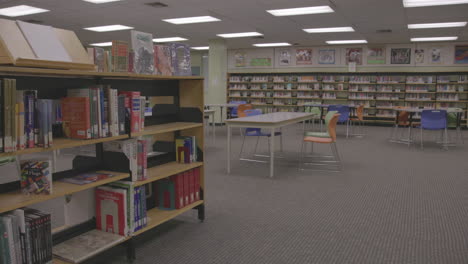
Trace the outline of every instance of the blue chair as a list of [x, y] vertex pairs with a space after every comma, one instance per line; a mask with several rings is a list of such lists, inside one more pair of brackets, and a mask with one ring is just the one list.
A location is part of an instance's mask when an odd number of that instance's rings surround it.
[[[238, 117], [237, 108], [238, 107], [230, 107], [229, 109], [230, 117], [232, 118], [236, 118]], [[230, 101], [229, 104], [236, 104], [238, 105], [245, 104], [248, 102], [244, 101]]]
[[328, 107], [328, 111], [337, 111], [340, 115], [337, 123], [340, 124], [346, 124], [346, 137], [347, 139], [349, 135], [350, 115], [350, 110], [349, 106], [343, 105], [331, 105]]
[[[246, 128], [245, 132], [243, 136], [243, 139], [239, 156], [240, 156], [241, 158], [245, 141], [245, 140], [247, 136], [252, 137], [257, 137], [257, 140], [255, 145], [254, 154], [256, 153], [260, 137], [265, 137], [268, 139], [268, 143], [271, 137], [271, 133], [262, 132], [261, 128]], [[259, 109], [253, 109], [249, 110], [245, 110], [244, 112], [249, 118], [249, 116], [262, 115], [262, 111]], [[282, 133], [280, 132], [275, 132], [274, 136], [278, 136], [282, 137]], [[281, 141], [280, 145], [281, 151], [283, 150], [282, 139], [281, 137]], [[270, 144], [268, 144], [268, 149], [269, 147], [270, 149]]]
[[423, 147], [423, 130], [433, 130], [431, 131], [440, 130], [443, 132], [443, 137], [442, 146], [447, 149], [448, 143], [447, 118], [447, 110], [423, 110], [421, 114], [420, 137], [421, 150]]

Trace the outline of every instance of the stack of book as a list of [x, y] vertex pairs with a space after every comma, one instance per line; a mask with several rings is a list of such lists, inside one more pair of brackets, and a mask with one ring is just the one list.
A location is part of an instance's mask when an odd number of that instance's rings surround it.
[[38, 210], [27, 208], [22, 209], [18, 209], [0, 216], [0, 263], [48, 263], [52, 261], [52, 247], [51, 224], [51, 215], [47, 213]]
[[123, 236], [128, 236], [137, 231], [143, 228], [147, 225], [146, 191], [144, 186], [135, 187], [133, 182], [125, 181], [117, 181], [105, 186], [98, 187], [95, 194], [96, 200], [96, 225], [97, 229], [106, 232], [117, 234]]
[[171, 210], [180, 209], [193, 203], [201, 199], [200, 192], [200, 168], [196, 168], [191, 170], [171, 176], [171, 177], [157, 181], [153, 183], [153, 189], [155, 193], [156, 205], [160, 210]]
[[194, 136], [188, 136], [184, 137], [180, 137], [176, 138], [176, 143], [175, 141], [176, 149], [176, 161], [180, 163], [189, 163], [196, 162], [198, 159], [197, 150], [196, 137]]

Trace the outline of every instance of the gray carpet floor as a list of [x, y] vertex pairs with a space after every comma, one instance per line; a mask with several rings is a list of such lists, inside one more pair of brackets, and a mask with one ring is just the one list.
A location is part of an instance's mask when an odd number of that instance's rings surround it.
[[[298, 171], [297, 166], [298, 159], [293, 157], [290, 162], [278, 161], [275, 179], [268, 178], [268, 165], [234, 161], [232, 174], [226, 175], [226, 144], [225, 129], [218, 128], [216, 146], [206, 137], [206, 219], [204, 223], [197, 222], [196, 211], [189, 212], [136, 238], [137, 254], [136, 263], [149, 264], [212, 263], [261, 264], [286, 263], [354, 263], [358, 264], [395, 263], [447, 264], [468, 262], [468, 143], [445, 151], [428, 142], [434, 138], [428, 133], [426, 137], [428, 141], [424, 150], [388, 142], [390, 127], [367, 127], [367, 137], [346, 139], [341, 135], [338, 140], [338, 147], [344, 161], [344, 170], [339, 173], [308, 171]], [[286, 152], [298, 152], [301, 142], [301, 125], [284, 129]], [[126, 263], [124, 247], [116, 247], [88, 263]], [[236, 134], [233, 145], [233, 153], [238, 153], [241, 138]], [[249, 139], [245, 150], [252, 150], [254, 139]], [[325, 146], [314, 149], [318, 152], [329, 152], [329, 148]], [[338, 127], [342, 135], [344, 127]]]

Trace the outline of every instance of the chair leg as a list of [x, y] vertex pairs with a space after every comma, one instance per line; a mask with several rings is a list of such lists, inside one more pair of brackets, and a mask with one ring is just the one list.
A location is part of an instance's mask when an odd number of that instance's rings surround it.
[[260, 137], [257, 136], [257, 138], [254, 150], [254, 156], [257, 152], [257, 149]]
[[304, 167], [304, 151], [305, 143], [307, 143], [303, 140], [301, 145], [301, 149], [300, 164], [300, 169], [303, 169]]
[[423, 148], [423, 130], [424, 129], [420, 128], [420, 146], [422, 150]]
[[244, 134], [243, 139], [241, 146], [241, 149], [239, 155], [239, 157], [242, 157], [243, 150], [246, 137], [246, 134], [245, 136]]
[[333, 154], [335, 158], [335, 160], [337, 163], [338, 168], [341, 170], [342, 168], [342, 163], [339, 152], [338, 153], [338, 149], [336, 143], [337, 142], [333, 142], [332, 144], [331, 142], [331, 147]]
[[347, 120], [346, 123], [346, 138], [350, 137], [349, 136], [349, 120]]
[[447, 150], [448, 150], [448, 131], [446, 127], [444, 130], [444, 149]]

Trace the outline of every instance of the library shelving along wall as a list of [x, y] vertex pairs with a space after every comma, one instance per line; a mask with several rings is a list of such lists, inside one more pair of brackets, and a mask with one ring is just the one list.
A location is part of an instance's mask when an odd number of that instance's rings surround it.
[[227, 102], [238, 101], [249, 103], [258, 108], [262, 108], [265, 112], [288, 111], [292, 112], [305, 111], [308, 104], [343, 104], [351, 106], [363, 105], [365, 110], [364, 116], [367, 123], [394, 123], [395, 113], [393, 108], [398, 106], [434, 109], [463, 108], [462, 121], [467, 122], [468, 96], [468, 72], [463, 72], [377, 73], [298, 73], [228, 73]]
[[[30, 235], [29, 239], [37, 238], [44, 242], [42, 250], [35, 253], [30, 248], [12, 247], [7, 252], [29, 252], [31, 258], [45, 262], [52, 260], [56, 263], [80, 263], [115, 245], [126, 243], [129, 260], [135, 258], [133, 238], [189, 210], [197, 210], [199, 220], [203, 221], [205, 216], [204, 192], [205, 188], [203, 155], [204, 149], [203, 116], [203, 78], [111, 73], [8, 67], [0, 67], [1, 95], [1, 105], [16, 103], [15, 111], [1, 112], [1, 137], [16, 135], [9, 148], [2, 147], [0, 154], [2, 161], [15, 163], [17, 159], [22, 166], [17, 178], [9, 182], [0, 182], [0, 229], [4, 227], [4, 220], [11, 224], [21, 220], [35, 227], [24, 231]], [[96, 212], [94, 217], [72, 226], [66, 225], [51, 229], [51, 213], [27, 208], [60, 197], [73, 201], [73, 195], [89, 189], [95, 193]], [[40, 141], [35, 142], [34, 130], [32, 138], [28, 136], [28, 102], [32, 94], [35, 102], [50, 101], [53, 109], [43, 116], [43, 111], [38, 111], [33, 117], [39, 116], [45, 119], [35, 120]], [[74, 157], [70, 168], [59, 171], [56, 163], [60, 161], [59, 150], [94, 146], [95, 151], [85, 155], [78, 151]], [[73, 104], [72, 113], [79, 116], [81, 124], [90, 129], [89, 135], [65, 132], [66, 128], [77, 124], [68, 117], [70, 97], [78, 97], [82, 105]], [[41, 162], [40, 177], [34, 178], [23, 164]], [[76, 95], [80, 91], [95, 91], [98, 99], [93, 103], [83, 94]], [[30, 218], [34, 215], [49, 220], [36, 227]], [[35, 180], [36, 188], [24, 187], [25, 178]], [[98, 132], [94, 135], [92, 125], [95, 120], [98, 124]], [[113, 223], [107, 223], [109, 214], [113, 217]], [[124, 121], [121, 128], [119, 121], [122, 116]], [[113, 197], [114, 205], [108, 199], [109, 195]], [[89, 248], [90, 242], [98, 247]], [[118, 127], [111, 127], [114, 122]]]

